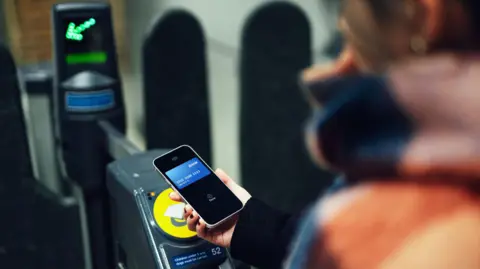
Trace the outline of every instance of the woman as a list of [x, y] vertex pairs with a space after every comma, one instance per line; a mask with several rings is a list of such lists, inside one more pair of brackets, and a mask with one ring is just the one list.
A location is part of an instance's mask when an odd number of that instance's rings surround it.
[[[339, 25], [347, 41], [346, 49], [336, 64], [328, 68], [314, 68], [305, 72], [303, 76], [309, 98], [316, 111], [308, 132], [307, 143], [314, 160], [345, 174], [345, 181], [349, 186], [338, 192], [325, 196], [303, 219], [278, 212], [251, 197], [248, 192], [237, 185], [221, 170], [218, 174], [246, 205], [238, 217], [220, 229], [208, 230], [190, 206], [185, 209], [189, 227], [210, 242], [230, 248], [233, 257], [259, 267], [280, 268], [289, 246], [293, 245], [293, 251], [285, 266], [289, 268], [480, 268], [480, 203], [478, 185], [480, 174], [479, 131], [480, 121], [471, 116], [480, 114], [480, 99], [471, 85], [480, 84], [478, 63], [462, 55], [479, 49], [474, 20], [479, 18], [479, 1], [471, 0], [345, 0]], [[387, 71], [386, 78], [372, 75], [352, 76], [357, 73], [373, 74]], [[304, 222], [296, 240], [292, 239], [300, 221]], [[450, 55], [436, 56], [441, 52], [450, 52]], [[171, 199], [180, 200], [174, 193]], [[337, 79], [347, 74], [348, 79]]]

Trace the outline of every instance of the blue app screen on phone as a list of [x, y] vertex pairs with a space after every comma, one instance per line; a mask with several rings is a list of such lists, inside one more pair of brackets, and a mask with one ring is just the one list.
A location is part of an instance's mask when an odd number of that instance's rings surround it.
[[179, 190], [184, 188], [205, 177], [212, 173], [210, 171], [198, 158], [195, 157], [186, 162], [183, 163], [170, 170], [165, 173], [168, 178], [172, 181]]

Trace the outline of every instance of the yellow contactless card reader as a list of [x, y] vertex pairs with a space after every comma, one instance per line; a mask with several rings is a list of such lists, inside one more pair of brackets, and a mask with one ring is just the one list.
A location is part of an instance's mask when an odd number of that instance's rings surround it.
[[[182, 205], [182, 203], [173, 201], [169, 198], [169, 194], [173, 191], [170, 187], [160, 193], [156, 198], [153, 207], [153, 215], [156, 223], [160, 228], [163, 232], [172, 237], [180, 239], [188, 239], [192, 238], [196, 236], [196, 232], [193, 232], [188, 229], [186, 220], [180, 217], [179, 213], [177, 212]], [[183, 213], [183, 208], [181, 210]]]

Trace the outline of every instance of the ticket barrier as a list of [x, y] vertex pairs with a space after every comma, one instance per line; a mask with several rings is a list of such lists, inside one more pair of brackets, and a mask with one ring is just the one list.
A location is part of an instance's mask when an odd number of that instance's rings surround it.
[[168, 211], [180, 204], [169, 199], [169, 193], [173, 191], [159, 176], [152, 166], [152, 160], [166, 151], [158, 150], [153, 150], [121, 159], [110, 164], [107, 170], [107, 186], [110, 196], [112, 210], [113, 235], [115, 246], [115, 257], [118, 268], [158, 268], [187, 269], [196, 268], [200, 269], [235, 268], [229, 256], [227, 249], [216, 246], [198, 238], [195, 233], [188, 229], [185, 220], [176, 218], [168, 215]]
[[53, 79], [56, 141], [61, 169], [77, 191], [82, 205], [85, 244], [90, 257], [86, 257], [86, 268], [101, 269], [113, 268], [126, 269], [175, 269], [191, 269], [234, 268], [226, 249], [218, 247], [196, 237], [195, 233], [188, 230], [185, 221], [165, 216], [166, 211], [176, 204], [167, 197], [170, 191], [153, 169], [152, 160], [164, 151], [142, 152], [125, 137], [125, 112], [121, 87], [121, 78], [118, 70], [110, 7], [107, 3], [93, 2], [72, 3], [54, 4], [52, 11], [54, 46], [53, 54], [55, 75]]

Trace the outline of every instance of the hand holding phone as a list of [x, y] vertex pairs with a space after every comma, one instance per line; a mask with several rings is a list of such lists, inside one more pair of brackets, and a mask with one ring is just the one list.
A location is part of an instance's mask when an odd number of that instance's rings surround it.
[[[230, 246], [234, 230], [238, 220], [237, 218], [233, 217], [228, 220], [224, 223], [212, 229], [207, 229], [205, 222], [201, 220], [197, 212], [195, 212], [191, 206], [187, 205], [185, 208], [184, 216], [187, 221], [188, 228], [193, 231], [196, 231], [199, 237], [218, 246], [229, 248]], [[221, 169], [217, 169], [215, 173], [230, 190], [241, 200], [245, 205], [252, 196], [232, 179]], [[175, 192], [171, 192], [170, 197], [173, 201], [182, 202], [183, 200], [179, 194]]]
[[205, 226], [209, 228], [213, 228], [223, 223], [232, 217], [242, 209], [244, 204], [211, 169], [191, 147], [185, 145], [177, 148], [155, 159], [153, 163], [157, 171], [163, 176], [166, 181], [182, 198], [187, 203], [196, 211], [201, 219], [205, 222]]

